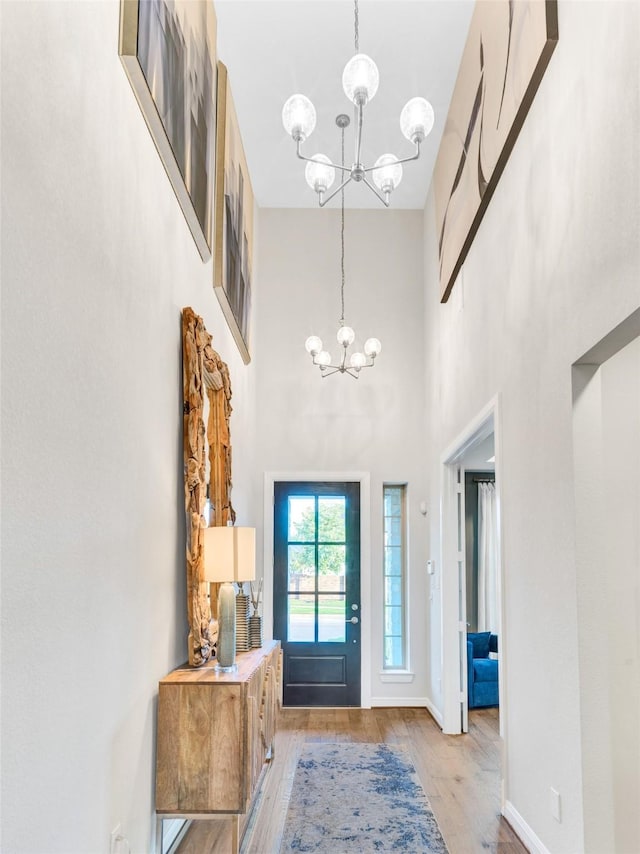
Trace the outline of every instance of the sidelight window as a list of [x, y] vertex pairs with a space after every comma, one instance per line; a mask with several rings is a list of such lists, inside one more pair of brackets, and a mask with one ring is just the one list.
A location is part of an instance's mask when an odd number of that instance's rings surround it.
[[383, 489], [384, 583], [384, 647], [383, 660], [385, 669], [402, 669], [406, 667], [406, 640], [405, 636], [406, 612], [406, 485], [384, 485]]

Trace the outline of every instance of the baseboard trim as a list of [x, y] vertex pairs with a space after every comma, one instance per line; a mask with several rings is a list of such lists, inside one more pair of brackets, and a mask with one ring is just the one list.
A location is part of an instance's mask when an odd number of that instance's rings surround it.
[[427, 709], [438, 725], [443, 729], [443, 723], [444, 723], [442, 714], [433, 703], [430, 699], [427, 698], [425, 704]]
[[420, 707], [424, 708], [427, 704], [427, 699], [422, 697], [417, 697], [401, 698], [395, 697], [391, 698], [387, 697], [372, 697], [370, 701], [372, 708], [379, 707]]
[[510, 801], [506, 800], [503, 815], [521, 841], [531, 854], [551, 854], [547, 848], [523, 818]]

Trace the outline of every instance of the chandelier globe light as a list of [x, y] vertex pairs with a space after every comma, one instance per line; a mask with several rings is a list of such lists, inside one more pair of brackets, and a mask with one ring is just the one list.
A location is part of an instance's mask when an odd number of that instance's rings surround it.
[[[303, 94], [294, 94], [284, 104], [282, 115], [283, 126], [296, 144], [296, 156], [307, 163], [305, 175], [308, 184], [317, 194], [319, 206], [323, 207], [351, 182], [364, 183], [385, 206], [389, 207], [391, 194], [398, 186], [402, 177], [402, 164], [419, 159], [421, 145], [434, 126], [434, 111], [430, 103], [423, 97], [412, 97], [402, 109], [400, 116], [400, 128], [405, 138], [415, 146], [415, 154], [398, 159], [394, 154], [384, 154], [371, 166], [364, 166], [361, 157], [364, 107], [375, 97], [379, 84], [379, 73], [376, 64], [368, 55], [359, 52], [358, 0], [354, 0], [355, 55], [347, 62], [342, 75], [342, 84], [346, 96], [356, 107], [356, 121], [355, 160], [351, 166], [333, 163], [326, 155], [317, 153], [311, 157], [302, 154], [301, 147], [312, 133], [316, 124], [316, 111], [311, 101]], [[338, 187], [327, 196], [328, 191], [334, 182], [336, 170], [340, 171], [342, 179]]]
[[[317, 335], [311, 335], [306, 339], [305, 348], [311, 357], [313, 364], [319, 368], [323, 377], [329, 376], [336, 373], [347, 374], [357, 379], [362, 369], [374, 365], [376, 357], [381, 353], [382, 345], [378, 338], [371, 337], [366, 340], [362, 351], [353, 352], [347, 359], [349, 347], [354, 343], [356, 336], [355, 331], [345, 323], [345, 308], [344, 223], [345, 219], [344, 196], [344, 184], [341, 189], [341, 314], [336, 338], [341, 350], [335, 364], [328, 350], [323, 349], [323, 342]], [[348, 115], [342, 114], [336, 118], [336, 123], [341, 130], [342, 142], [342, 161], [344, 164], [344, 132], [350, 121]], [[331, 168], [326, 166], [325, 159], [315, 161], [314, 167]], [[392, 163], [389, 169], [403, 168]], [[306, 170], [313, 164], [309, 163]], [[386, 157], [394, 155], [383, 155]]]

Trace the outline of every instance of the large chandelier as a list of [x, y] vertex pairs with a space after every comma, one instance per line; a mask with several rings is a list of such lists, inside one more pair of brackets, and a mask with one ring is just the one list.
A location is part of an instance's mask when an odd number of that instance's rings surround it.
[[[356, 131], [355, 150], [355, 161], [351, 167], [334, 163], [325, 155], [320, 153], [307, 157], [301, 153], [301, 145], [312, 133], [316, 124], [316, 111], [311, 101], [302, 94], [291, 95], [283, 107], [282, 118], [285, 129], [296, 143], [296, 157], [308, 162], [305, 171], [306, 182], [318, 195], [319, 207], [323, 206], [352, 181], [365, 184], [385, 206], [389, 206], [391, 193], [401, 182], [403, 171], [402, 164], [419, 158], [421, 144], [432, 129], [434, 122], [434, 112], [430, 103], [422, 97], [414, 97], [407, 102], [401, 112], [400, 119], [401, 130], [405, 137], [415, 145], [415, 154], [401, 159], [390, 153], [382, 154], [372, 166], [365, 166], [361, 160], [361, 148], [364, 107], [372, 100], [378, 90], [379, 74], [375, 61], [359, 51], [358, 0], [354, 0], [355, 54], [345, 66], [342, 79], [345, 95], [355, 106]], [[329, 196], [325, 195], [334, 183], [336, 169], [342, 172], [342, 182]]]
[[[368, 338], [364, 345], [364, 352], [352, 352], [347, 363], [348, 349], [355, 340], [355, 331], [350, 327], [345, 325], [345, 302], [344, 298], [345, 284], [344, 249], [344, 183], [341, 195], [341, 315], [339, 328], [337, 334], [337, 340], [342, 349], [338, 358], [334, 364], [330, 353], [323, 349], [323, 342], [318, 336], [312, 335], [305, 341], [305, 348], [312, 358], [313, 364], [319, 367], [323, 377], [329, 376], [336, 373], [347, 374], [357, 379], [362, 368], [373, 366], [376, 356], [382, 351], [381, 342], [376, 338]], [[342, 114], [337, 116], [336, 123], [341, 130], [342, 146], [342, 163], [344, 163], [344, 139], [345, 129], [350, 123], [349, 116]]]

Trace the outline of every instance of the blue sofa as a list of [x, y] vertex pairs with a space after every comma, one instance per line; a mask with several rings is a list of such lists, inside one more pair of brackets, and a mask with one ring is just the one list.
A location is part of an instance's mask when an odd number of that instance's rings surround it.
[[467, 662], [468, 684], [468, 707], [473, 708], [499, 706], [498, 665], [498, 659], [488, 657], [490, 652], [498, 653], [498, 636], [489, 632], [467, 633]]

